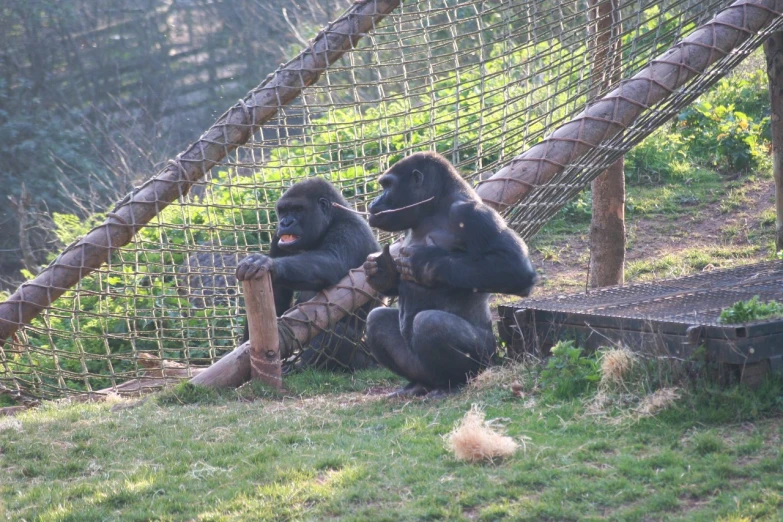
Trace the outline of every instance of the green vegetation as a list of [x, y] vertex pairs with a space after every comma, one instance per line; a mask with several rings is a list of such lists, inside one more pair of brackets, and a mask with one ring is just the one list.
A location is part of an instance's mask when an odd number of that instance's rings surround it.
[[[783, 513], [783, 453], [778, 442], [783, 433], [779, 415], [783, 406], [783, 383], [771, 379], [754, 392], [744, 388], [718, 389], [703, 383], [690, 385], [676, 401], [652, 415], [643, 414], [640, 405], [649, 394], [649, 380], [626, 382], [610, 401], [593, 389], [574, 398], [556, 399], [548, 393], [569, 377], [551, 375], [550, 384], [543, 385], [544, 367], [516, 366], [494, 370], [462, 393], [440, 400], [390, 400], [377, 396], [376, 386], [390, 387], [398, 383], [392, 375], [378, 371], [346, 375], [309, 374], [306, 380], [319, 383], [309, 390], [287, 377], [288, 391], [281, 397], [270, 397], [267, 391], [208, 392], [190, 390], [188, 400], [168, 400], [184, 387], [130, 409], [126, 405], [50, 403], [16, 417], [0, 418], [0, 516], [16, 520], [287, 520], [335, 518], [353, 520], [659, 520], [779, 520]], [[502, 419], [506, 432], [525, 447], [514, 456], [494, 465], [462, 464], [446, 451], [443, 437], [474, 403], [482, 404], [488, 419]], [[627, 397], [637, 393], [642, 402], [629, 404]]]
[[776, 301], [761, 302], [759, 296], [755, 296], [747, 301], [739, 301], [722, 311], [719, 317], [719, 322], [727, 324], [735, 324], [768, 319], [783, 317], [783, 304]]
[[582, 356], [582, 349], [574, 345], [573, 341], [561, 341], [551, 349], [551, 356], [547, 359], [544, 367], [541, 372], [541, 385], [554, 399], [570, 399], [578, 397], [591, 389], [595, 388], [601, 377], [598, 363], [595, 356], [587, 357]]

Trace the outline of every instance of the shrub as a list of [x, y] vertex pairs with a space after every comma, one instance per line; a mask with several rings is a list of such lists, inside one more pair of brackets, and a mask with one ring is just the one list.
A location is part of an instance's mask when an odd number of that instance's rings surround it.
[[541, 372], [541, 384], [544, 389], [544, 394], [557, 399], [568, 399], [577, 397], [596, 387], [601, 379], [600, 365], [594, 356], [586, 357], [582, 355], [582, 349], [575, 346], [573, 341], [559, 341], [551, 350], [551, 355]]
[[759, 296], [755, 296], [747, 301], [739, 301], [722, 311], [719, 317], [719, 323], [732, 324], [743, 323], [765, 319], [783, 317], [783, 304], [776, 301], [770, 301], [765, 303], [761, 302]]

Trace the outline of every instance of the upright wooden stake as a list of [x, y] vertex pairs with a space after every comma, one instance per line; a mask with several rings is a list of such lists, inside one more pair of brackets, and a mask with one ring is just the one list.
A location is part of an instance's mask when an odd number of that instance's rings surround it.
[[[589, 286], [594, 288], [622, 284], [624, 280], [625, 241], [625, 197], [624, 158], [621, 157], [597, 178], [592, 181], [592, 215], [589, 244], [591, 253], [591, 259], [589, 269]], [[619, 81], [621, 76], [620, 21], [620, 11], [617, 0], [589, 0], [590, 10], [590, 17], [595, 24], [594, 28], [595, 34], [592, 40], [593, 50], [593, 80], [594, 88], [597, 92], [603, 87]]]
[[260, 380], [278, 389], [282, 389], [281, 363], [279, 351], [279, 340], [276, 313], [270, 273], [266, 272], [262, 278], [243, 281], [243, 286], [250, 340], [251, 379]]
[[764, 43], [764, 49], [766, 57], [771, 109], [771, 128], [773, 167], [773, 172], [775, 185], [776, 231], [776, 251], [783, 251], [783, 32], [778, 32], [771, 35]]

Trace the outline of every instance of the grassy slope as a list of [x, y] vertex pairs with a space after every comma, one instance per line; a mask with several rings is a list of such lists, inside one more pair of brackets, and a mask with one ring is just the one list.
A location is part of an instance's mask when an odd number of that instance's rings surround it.
[[[672, 408], [652, 418], [639, 418], [626, 408], [599, 415], [586, 414], [586, 401], [545, 401], [534, 389], [533, 375], [521, 367], [489, 384], [440, 401], [386, 399], [376, 392], [393, 384], [389, 375], [379, 371], [341, 377], [309, 375], [289, 380], [289, 386], [302, 395], [244, 402], [235, 395], [194, 394], [200, 405], [179, 405], [173, 393], [135, 408], [111, 410], [109, 404], [75, 405], [52, 404], [18, 417], [0, 420], [0, 514], [12, 519], [43, 520], [271, 520], [340, 518], [362, 520], [482, 519], [547, 520], [647, 520], [672, 519], [779, 520], [783, 513], [783, 455], [780, 444], [783, 426], [778, 417], [783, 386], [777, 381], [754, 393], [741, 390], [695, 390]], [[488, 418], [502, 418], [509, 435], [524, 440], [526, 449], [505, 462], [480, 465], [460, 464], [444, 448], [443, 437], [473, 403], [484, 404]], [[523, 382], [527, 392], [520, 398], [507, 388], [511, 381]], [[181, 399], [194, 400], [187, 392]]]

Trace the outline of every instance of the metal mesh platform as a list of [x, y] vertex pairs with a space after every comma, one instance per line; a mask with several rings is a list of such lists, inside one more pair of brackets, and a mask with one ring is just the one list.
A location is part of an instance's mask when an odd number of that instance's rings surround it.
[[757, 296], [763, 301], [776, 300], [783, 301], [783, 261], [777, 260], [728, 269], [705, 272], [682, 278], [595, 290], [590, 292], [537, 299], [528, 299], [518, 303], [499, 307], [499, 332], [514, 352], [546, 353], [553, 344], [562, 339], [573, 339], [586, 348], [623, 344], [635, 350], [663, 352], [685, 357], [692, 355], [697, 348], [704, 347], [707, 359], [732, 364], [744, 364], [767, 361], [777, 370], [783, 356], [783, 320], [777, 319], [730, 325], [718, 323], [718, 318], [722, 310], [739, 301], [745, 301]]

